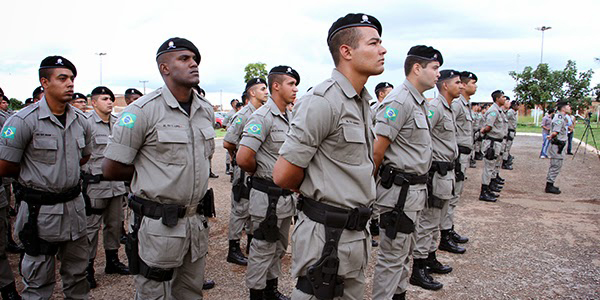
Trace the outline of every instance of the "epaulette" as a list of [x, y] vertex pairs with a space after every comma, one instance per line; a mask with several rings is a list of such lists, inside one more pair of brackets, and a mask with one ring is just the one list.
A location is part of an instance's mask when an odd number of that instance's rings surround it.
[[394, 93], [394, 91], [398, 90], [398, 91], [395, 95], [393, 94], [388, 95], [384, 100], [384, 102], [397, 102], [398, 104], [403, 105], [407, 100], [410, 96], [412, 99], [412, 95], [411, 93], [406, 86], [403, 85], [402, 88], [396, 89], [395, 89], [391, 92]]
[[270, 112], [271, 108], [272, 107], [267, 107], [266, 104], [265, 104], [255, 111], [253, 114], [256, 114], [263, 117], [267, 115], [267, 112]]
[[162, 91], [162, 87], [161, 87], [137, 99], [137, 100], [130, 104], [130, 105], [134, 105], [140, 107], [140, 108], [144, 106], [156, 98], [161, 95]]
[[18, 113], [14, 114], [15, 117], [20, 117], [18, 118], [24, 119], [29, 115], [39, 108], [39, 102], [34, 103], [20, 110]]
[[330, 78], [315, 86], [312, 90], [314, 95], [320, 96], [324, 96], [324, 95], [329, 88], [335, 83], [335, 80], [331, 78]]

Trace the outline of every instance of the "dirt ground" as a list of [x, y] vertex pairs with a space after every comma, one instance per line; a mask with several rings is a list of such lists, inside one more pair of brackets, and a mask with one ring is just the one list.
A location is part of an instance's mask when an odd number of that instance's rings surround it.
[[[517, 135], [512, 153], [515, 157], [514, 171], [501, 170], [501, 175], [507, 182], [497, 204], [477, 201], [481, 180], [481, 160], [475, 169], [468, 169], [466, 187], [457, 211], [455, 230], [469, 237], [470, 241], [464, 245], [468, 251], [462, 255], [439, 252], [438, 257], [443, 263], [450, 264], [455, 270], [449, 274], [433, 276], [445, 285], [440, 291], [429, 291], [410, 285], [407, 297], [412, 299], [600, 299], [600, 186], [598, 178], [600, 167], [598, 158], [588, 153], [584, 158], [580, 152], [574, 160], [568, 155], [556, 184], [564, 192], [558, 196], [544, 193], [545, 179], [550, 160], [538, 158], [541, 141], [541, 137]], [[229, 177], [225, 175], [223, 140], [217, 140], [217, 149], [213, 161], [213, 170], [221, 177], [210, 180], [210, 186], [215, 190], [217, 210], [217, 217], [211, 220], [211, 234], [206, 274], [206, 278], [216, 280], [216, 288], [205, 292], [205, 299], [249, 299], [244, 279], [245, 268], [225, 262], [228, 247], [227, 228], [230, 204], [230, 188]], [[132, 299], [134, 294], [133, 279], [129, 276], [107, 275], [103, 272], [104, 262], [103, 249], [100, 245], [96, 266], [98, 287], [91, 291], [91, 299]], [[289, 296], [294, 284], [289, 273], [291, 258], [289, 252], [284, 259], [284, 275], [280, 280], [280, 290]], [[365, 298], [370, 300], [373, 271], [377, 248], [372, 253], [367, 276], [367, 289]], [[17, 272], [18, 256], [10, 254], [13, 271]], [[55, 298], [62, 298], [60, 282], [55, 289]], [[122, 247], [120, 253], [121, 260], [126, 260]], [[21, 279], [17, 278], [18, 288], [22, 288]]]

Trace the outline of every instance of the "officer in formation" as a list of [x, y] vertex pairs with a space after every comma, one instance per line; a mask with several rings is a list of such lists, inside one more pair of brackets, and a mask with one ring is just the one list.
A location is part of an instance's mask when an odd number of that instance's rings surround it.
[[503, 91], [497, 90], [492, 93], [493, 104], [486, 112], [484, 116], [485, 120], [479, 133], [483, 136], [482, 149], [484, 156], [484, 167], [482, 175], [482, 183], [479, 200], [490, 202], [496, 202], [499, 195], [493, 192], [500, 192], [500, 186], [503, 182], [497, 173], [498, 161], [501, 157], [502, 153], [502, 145], [505, 135], [505, 117], [500, 108], [505, 103], [505, 97]]
[[[200, 62], [200, 53], [194, 44], [184, 38], [170, 38], [159, 47], [156, 56], [157, 66], [166, 85], [134, 101], [122, 112], [109, 138], [102, 169], [105, 178], [109, 180], [131, 180], [130, 217], [130, 231], [126, 248], [131, 273], [135, 275], [136, 299], [202, 299], [202, 284], [208, 246], [208, 225], [206, 217], [212, 215], [212, 190], [208, 190], [209, 158], [214, 153], [214, 116], [212, 104], [193, 90], [199, 82], [198, 66]], [[186, 188], [172, 189], [177, 186]]]
[[[231, 208], [229, 224], [229, 246], [227, 258], [228, 262], [240, 265], [247, 265], [247, 257], [242, 254], [240, 247], [240, 240], [242, 236], [242, 231], [246, 229], [247, 239], [246, 252], [249, 252], [250, 247], [253, 236], [252, 224], [249, 212], [249, 197], [250, 189], [247, 185], [247, 174], [237, 164], [233, 159], [233, 175], [231, 201]], [[228, 152], [232, 158], [235, 158], [243, 132], [244, 128], [250, 116], [267, 101], [268, 95], [267, 82], [261, 78], [253, 78], [248, 81], [246, 85], [245, 92], [247, 95], [247, 105], [234, 115], [233, 120], [228, 129], [223, 141], [223, 146]]]
[[[236, 105], [240, 102], [236, 99], [231, 99], [230, 104], [232, 108], [225, 116], [224, 120], [223, 121], [223, 127], [227, 129], [230, 125], [234, 115], [238, 110]], [[228, 151], [226, 153], [226, 174], [228, 175], [232, 175], [231, 164], [231, 158]]]
[[375, 93], [377, 100], [377, 101], [372, 103], [371, 106], [371, 110], [373, 114], [375, 114], [379, 105], [380, 105], [388, 94], [393, 90], [394, 86], [391, 84], [387, 82], [381, 82], [375, 86]]
[[72, 108], [68, 103], [72, 100], [74, 83], [77, 72], [75, 66], [66, 58], [59, 56], [49, 56], [40, 63], [39, 76], [44, 92], [40, 101], [21, 110], [5, 123], [0, 140], [0, 176], [15, 177], [22, 186], [23, 202], [20, 206], [15, 226], [15, 230], [24, 246], [25, 252], [21, 262], [21, 273], [25, 287], [21, 295], [26, 299], [49, 299], [52, 295], [55, 283], [55, 256], [60, 260], [60, 273], [62, 278], [64, 297], [71, 299], [86, 299], [89, 291], [89, 285], [85, 278], [89, 252], [86, 228], [85, 206], [79, 183], [80, 166], [86, 163], [91, 153], [91, 129], [84, 114], [80, 110]]
[[566, 114], [571, 114], [571, 107], [568, 102], [558, 102], [556, 108], [556, 112], [552, 121], [550, 135], [546, 138], [550, 141], [550, 145], [548, 149], [548, 153], [550, 158], [550, 166], [547, 175], [547, 179], [545, 191], [546, 193], [559, 194], [561, 193], [560, 189], [554, 185], [556, 179], [559, 174], [562, 167], [565, 155], [564, 150], [568, 137]]
[[506, 145], [505, 150], [503, 156], [502, 169], [513, 170], [513, 157], [510, 153], [516, 133], [517, 121], [518, 116], [516, 111], [518, 108], [519, 103], [516, 101], [507, 101], [510, 103], [504, 105], [507, 107], [506, 115], [508, 123], [508, 132], [506, 138]]
[[[479, 103], [471, 103], [471, 107], [473, 122], [473, 150], [470, 157], [470, 168], [476, 168], [476, 161], [484, 159], [481, 151], [481, 147], [482, 137], [480, 133], [481, 128], [483, 119], [482, 110], [482, 105]], [[468, 88], [465, 86], [465, 90]]]
[[35, 89], [34, 90], [32, 94], [33, 101], [34, 103], [40, 101], [43, 97], [45, 93], [45, 88], [42, 86], [40, 86]]
[[126, 103], [127, 107], [128, 106], [143, 95], [140, 91], [134, 88], [130, 88], [126, 90], [124, 94], [124, 99]]
[[281, 258], [285, 255], [288, 245], [289, 232], [292, 218], [295, 214], [295, 204], [290, 190], [280, 188], [272, 180], [273, 168], [278, 157], [280, 149], [288, 132], [290, 115], [286, 107], [295, 100], [300, 77], [297, 71], [288, 66], [278, 66], [271, 69], [268, 75], [268, 85], [271, 96], [265, 104], [252, 114], [246, 123], [236, 160], [242, 170], [252, 175], [251, 184], [249, 212], [252, 220], [253, 235], [248, 258], [248, 268], [246, 272], [246, 284], [250, 291], [250, 299], [284, 300], [289, 298], [281, 294], [278, 290], [278, 278], [281, 274]]
[[70, 101], [70, 104], [74, 107], [84, 112], [87, 110], [87, 97], [84, 95], [80, 93], [74, 93], [73, 96], [72, 101]]
[[120, 245], [121, 226], [123, 219], [123, 212], [122, 207], [127, 191], [123, 181], [106, 181], [102, 174], [102, 163], [106, 146], [117, 118], [112, 115], [113, 106], [115, 99], [113, 92], [108, 87], [100, 86], [91, 91], [91, 102], [93, 110], [87, 114], [89, 124], [92, 134], [92, 151], [90, 159], [87, 164], [83, 166], [81, 175], [83, 196], [86, 201], [87, 229], [87, 235], [90, 243], [89, 256], [89, 263], [87, 269], [87, 279], [91, 288], [98, 286], [95, 278], [94, 261], [96, 256], [98, 243], [98, 234], [101, 226], [103, 226], [103, 241], [106, 257], [105, 274], [114, 274], [129, 275], [129, 269], [119, 261], [118, 252]]
[[278, 187], [300, 191], [298, 220], [292, 235], [292, 277], [298, 280], [291, 299], [364, 299], [367, 266], [371, 239], [367, 226], [371, 213], [370, 207], [375, 199], [375, 183], [373, 177], [373, 137], [369, 103], [372, 98], [364, 87], [370, 76], [381, 74], [384, 70], [384, 57], [386, 50], [381, 44], [382, 25], [375, 17], [364, 14], [348, 14], [334, 22], [328, 33], [327, 41], [335, 66], [331, 78], [315, 86], [296, 103], [288, 134], [280, 150], [280, 154], [273, 171], [274, 182]]

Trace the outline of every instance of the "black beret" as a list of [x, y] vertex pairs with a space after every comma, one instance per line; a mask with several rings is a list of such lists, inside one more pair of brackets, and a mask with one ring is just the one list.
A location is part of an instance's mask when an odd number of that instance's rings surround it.
[[561, 101], [557, 103], [557, 107], [556, 109], [558, 110], [563, 109], [561, 108], [567, 105], [570, 105], [569, 102], [565, 101]]
[[243, 103], [239, 102], [236, 104], [236, 107], [242, 107], [245, 105]]
[[108, 88], [104, 86], [99, 86], [95, 88], [94, 88], [91, 93], [92, 96], [97, 95], [109, 95], [111, 99], [114, 103], [115, 99], [115, 97], [112, 91]]
[[246, 83], [245, 92], [249, 90], [252, 86], [259, 84], [265, 84], [266, 86], [267, 82], [264, 79], [260, 78], [252, 78]]
[[33, 98], [28, 98], [25, 100], [25, 104], [33, 104], [34, 102], [33, 103]]
[[390, 87], [393, 88], [395, 87], [391, 84], [387, 82], [382, 82], [378, 84], [377, 84], [375, 88], [375, 94], [377, 94], [377, 92], [381, 89]]
[[44, 88], [41, 86], [40, 86], [35, 89], [34, 90], [32, 94], [32, 97], [35, 98], [37, 98], [35, 97], [39, 95], [39, 94], [44, 93]]
[[510, 97], [509, 96], [505, 96], [506, 100], [510, 100]]
[[460, 76], [461, 73], [459, 71], [448, 69], [440, 71], [440, 76], [438, 80], [439, 82], [446, 80], [459, 76]]
[[87, 97], [81, 93], [74, 93], [72, 99], [74, 100], [79, 99], [83, 99], [87, 100]]
[[165, 41], [159, 48], [156, 55], [156, 60], [161, 55], [168, 52], [188, 50], [194, 53], [196, 56], [195, 63], [200, 64], [201, 57], [199, 51], [195, 45], [187, 39], [175, 37]]
[[505, 93], [501, 90], [496, 90], [492, 93], [492, 97], [496, 94], [503, 94]]
[[42, 60], [41, 64], [39, 69], [62, 68], [65, 68], [71, 70], [73, 74], [73, 76], [77, 76], [77, 71], [73, 63], [72, 63], [67, 59], [61, 56], [49, 56]]
[[4, 95], [4, 93], [2, 89], [0, 87], [0, 95]]
[[298, 72], [292, 68], [288, 66], [285, 66], [281, 65], [272, 68], [269, 73], [269, 75], [274, 74], [282, 74], [290, 76], [296, 79], [296, 85], [299, 85], [300, 81], [300, 76]]
[[9, 100], [9, 99], [6, 95], [2, 95], [2, 100], [4, 100], [8, 102]]
[[138, 90], [134, 88], [130, 88], [125, 91], [125, 95], [129, 95], [136, 94], [140, 96], [143, 96], [143, 94]]
[[246, 103], [245, 102], [247, 98], [247, 91], [244, 91], [241, 96], [242, 102]]
[[475, 80], [476, 82], [478, 81], [478, 77], [473, 73], [469, 71], [464, 71], [460, 73], [461, 79], [464, 78], [469, 78]]
[[371, 27], [376, 29], [381, 37], [382, 31], [382, 26], [380, 22], [374, 17], [369, 15], [360, 13], [354, 14], [350, 13], [345, 16], [340, 18], [332, 24], [328, 32], [327, 44], [329, 44], [332, 38], [335, 34], [341, 30], [352, 27]]
[[438, 61], [440, 64], [440, 66], [443, 65], [443, 58], [441, 52], [430, 46], [420, 45], [416, 45], [418, 46], [414, 46], [408, 51], [407, 55], [410, 56], [414, 56], [419, 57], [426, 60], [433, 61]]

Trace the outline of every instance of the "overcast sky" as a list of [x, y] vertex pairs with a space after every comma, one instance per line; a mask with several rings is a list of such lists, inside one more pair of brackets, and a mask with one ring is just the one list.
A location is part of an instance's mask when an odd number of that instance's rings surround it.
[[[536, 66], [540, 62], [541, 34], [535, 27], [552, 26], [545, 34], [544, 61], [553, 69], [563, 69], [568, 59], [576, 60], [579, 70], [594, 69], [593, 85], [600, 83], [600, 65], [593, 59], [600, 56], [599, 20], [600, 1], [582, 1], [435, 1], [284, 1], [118, 1], [6, 1], [2, 4], [0, 56], [0, 86], [8, 97], [25, 100], [39, 84], [37, 72], [42, 58], [51, 55], [62, 55], [72, 61], [78, 70], [74, 91], [87, 94], [100, 83], [100, 58], [95, 53], [108, 53], [102, 59], [102, 83], [120, 95], [129, 87], [142, 88], [141, 80], [147, 80], [146, 93], [163, 85], [155, 63], [156, 49], [168, 38], [177, 36], [189, 39], [199, 48], [202, 58], [200, 66], [200, 84], [213, 104], [224, 103], [227, 110], [229, 100], [240, 97], [245, 85], [243, 78], [245, 64], [253, 62], [265, 62], [268, 69], [279, 64], [290, 65], [301, 74], [300, 94], [330, 76], [333, 65], [326, 43], [327, 30], [336, 19], [350, 12], [371, 14], [379, 19], [383, 26], [382, 43], [387, 49], [385, 71], [382, 75], [370, 78], [366, 86], [372, 95], [376, 84], [384, 80], [398, 86], [404, 79], [403, 64], [408, 48], [418, 44], [430, 45], [440, 50], [444, 57], [444, 68], [473, 71], [479, 78], [479, 88], [474, 101], [488, 101], [493, 90], [501, 89], [511, 96], [515, 84], [507, 72], [521, 69], [526, 66]], [[434, 96], [431, 89], [425, 96]]]

